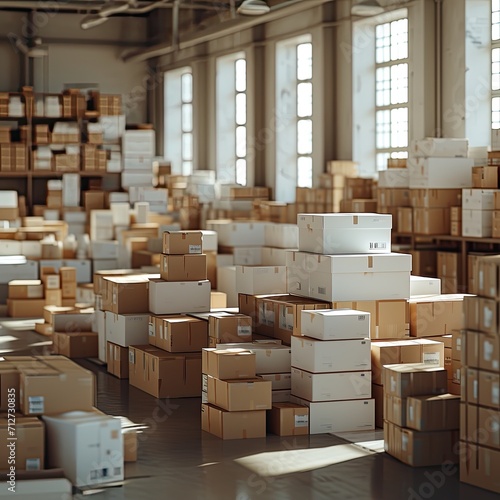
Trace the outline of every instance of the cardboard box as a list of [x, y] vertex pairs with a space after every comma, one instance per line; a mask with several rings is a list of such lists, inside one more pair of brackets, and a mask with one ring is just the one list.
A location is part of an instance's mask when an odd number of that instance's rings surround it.
[[44, 299], [44, 291], [42, 282], [39, 280], [15, 280], [8, 283], [8, 295], [9, 299]]
[[478, 381], [479, 385], [478, 390], [478, 401], [479, 405], [497, 409], [500, 409], [500, 375], [497, 373], [492, 373], [479, 370], [478, 373]]
[[207, 279], [207, 260], [206, 255], [202, 254], [182, 255], [164, 255], [161, 256], [160, 263], [160, 274], [162, 279], [166, 281], [199, 281]]
[[149, 311], [155, 314], [177, 314], [189, 312], [206, 312], [210, 311], [210, 296], [211, 288], [209, 280], [199, 281], [175, 282], [169, 282], [157, 279], [151, 279], [148, 284], [149, 294]]
[[[211, 291], [210, 309], [212, 310], [217, 309], [223, 309], [227, 307], [227, 296], [225, 293], [216, 291]], [[213, 287], [213, 283], [211, 282], [211, 283]]]
[[407, 398], [403, 399], [396, 396], [391, 395], [384, 392], [383, 401], [383, 419], [387, 421], [400, 427], [407, 427]]
[[51, 320], [55, 331], [65, 332], [84, 331], [92, 331], [92, 327], [94, 312], [92, 308], [88, 309], [84, 309], [57, 313], [53, 315]]
[[7, 313], [9, 317], [16, 318], [41, 318], [43, 315], [43, 310], [46, 304], [44, 299], [7, 299]]
[[233, 247], [258, 246], [265, 246], [265, 228], [268, 223], [262, 222], [241, 222], [219, 221], [211, 221], [207, 226], [208, 228], [214, 230], [218, 233], [218, 243], [220, 246]]
[[60, 332], [53, 332], [53, 352], [71, 359], [78, 358], [98, 358], [98, 334], [94, 332], [74, 332], [70, 333]]
[[107, 341], [107, 357], [106, 355], [107, 368], [107, 372], [121, 379], [129, 379], [129, 367], [128, 363], [129, 359], [129, 349], [113, 343]]
[[299, 232], [297, 224], [284, 224], [270, 223], [265, 225], [265, 246], [269, 247], [285, 249], [290, 248], [298, 248], [298, 242]]
[[130, 384], [157, 398], [199, 397], [201, 393], [201, 355], [197, 353], [172, 354], [148, 345], [149, 346], [129, 346], [129, 378]]
[[493, 215], [493, 210], [474, 210], [462, 209], [462, 236], [483, 238], [492, 237]]
[[287, 390], [291, 390], [291, 373], [262, 374], [258, 372], [260, 377], [264, 380], [270, 381], [272, 385], [272, 391]]
[[253, 378], [256, 374], [256, 356], [252, 351], [244, 349], [217, 349], [209, 348], [202, 350], [202, 373], [223, 380], [228, 380], [248, 378]]
[[466, 343], [467, 353], [467, 366], [475, 366], [473, 365], [469, 365], [469, 353], [470, 345], [473, 344], [472, 339], [476, 340], [478, 345], [478, 368], [488, 371], [496, 372], [500, 372], [500, 338], [496, 335], [484, 335], [473, 332], [467, 332], [467, 339]]
[[410, 188], [451, 189], [468, 188], [472, 185], [471, 176], [471, 170], [474, 165], [474, 159], [470, 158], [408, 158], [408, 167], [410, 174]]
[[462, 367], [461, 382], [461, 391], [462, 401], [466, 402], [469, 404], [479, 404], [479, 371], [476, 369], [466, 367]]
[[130, 345], [138, 345], [147, 344], [149, 337], [149, 314], [115, 314], [108, 311], [105, 316], [106, 326], [106, 337], [108, 341], [126, 348]]
[[286, 267], [282, 266], [256, 266], [252, 267], [248, 266], [236, 266], [236, 287], [237, 293], [241, 293], [253, 295], [277, 293], [286, 293]]
[[500, 480], [496, 472], [500, 466], [500, 451], [468, 443], [460, 442], [460, 481], [500, 494]]
[[62, 356], [5, 356], [5, 360], [12, 364], [20, 374], [19, 403], [21, 412], [27, 416], [31, 415], [54, 414], [77, 410], [84, 411], [90, 410], [95, 402], [94, 374]]
[[61, 289], [51, 290], [47, 289], [45, 292], [45, 302], [47, 305], [62, 306], [62, 291]]
[[[300, 252], [287, 252], [287, 262], [288, 292], [299, 295], [326, 301], [379, 300], [387, 300], [408, 298], [410, 293], [411, 255], [405, 254], [353, 255], [317, 255]], [[295, 279], [301, 280], [297, 286]]]
[[209, 376], [207, 378], [207, 391], [208, 403], [228, 411], [239, 411], [262, 410], [271, 409], [271, 382], [256, 378], [233, 380], [222, 380]]
[[441, 279], [437, 278], [430, 278], [412, 275], [410, 278], [410, 296], [429, 295], [441, 295]]
[[252, 340], [252, 318], [242, 314], [217, 313], [209, 315], [209, 335], [214, 338], [217, 339], [218, 343], [243, 342]]
[[163, 234], [163, 254], [185, 255], [186, 254], [202, 254], [202, 240], [203, 236], [201, 231], [165, 231]]
[[388, 365], [384, 365], [383, 378], [384, 391], [388, 394], [396, 396], [400, 398], [405, 398], [411, 396], [446, 394], [447, 390], [447, 373], [445, 369], [440, 367], [435, 367], [423, 364], [418, 364], [408, 363], [410, 364]]
[[424, 432], [401, 428], [389, 422], [384, 422], [384, 439], [386, 452], [393, 456], [404, 463], [413, 467], [423, 467], [440, 466], [444, 463], [450, 464], [457, 463], [459, 458], [458, 449], [458, 431], [454, 430], [450, 431]]
[[268, 412], [267, 425], [268, 431], [279, 436], [286, 436], [309, 435], [309, 409], [305, 406], [287, 402], [282, 403], [273, 403], [271, 411]]
[[305, 336], [322, 340], [364, 339], [370, 337], [370, 313], [348, 309], [339, 309], [337, 310], [328, 310], [310, 311], [306, 310], [301, 312], [302, 329], [301, 332]]
[[434, 396], [418, 396], [408, 397], [407, 402], [407, 427], [420, 431], [432, 431], [455, 430], [459, 429], [460, 401], [460, 396], [455, 396], [448, 394]]
[[432, 297], [418, 298], [413, 298], [409, 300], [410, 306], [410, 335], [413, 337], [425, 337], [448, 334], [455, 330], [460, 330], [465, 326], [463, 321], [464, 301], [463, 303], [464, 295], [456, 294], [449, 294]]
[[466, 210], [494, 210], [494, 198], [496, 189], [462, 189], [462, 208]]
[[299, 250], [302, 251], [322, 254], [359, 253], [389, 253], [391, 249], [391, 238], [392, 216], [382, 214], [326, 214], [322, 215], [298, 214], [299, 238]]
[[450, 217], [448, 208], [413, 208], [413, 231], [415, 234], [430, 235], [437, 235], [450, 234]]
[[266, 437], [266, 410], [252, 411], [228, 412], [208, 404], [202, 404], [202, 430], [210, 433], [222, 439], [239, 439], [262, 438]]
[[459, 276], [459, 261], [460, 254], [453, 252], [443, 252], [439, 251], [437, 254], [437, 272], [439, 277], [458, 278]]
[[146, 313], [149, 309], [149, 304], [148, 287], [149, 281], [146, 275], [139, 276], [105, 277], [106, 287], [106, 292], [103, 296], [103, 310], [119, 314], [137, 314]]
[[457, 206], [461, 206], [462, 189], [410, 189], [410, 202], [412, 207], [417, 208], [440, 208]]
[[15, 470], [30, 471], [39, 471], [44, 469], [45, 445], [45, 428], [43, 422], [35, 417], [27, 417], [12, 413], [0, 415], [0, 438], [5, 444], [1, 447], [0, 456], [0, 470], [7, 471], [11, 470], [11, 466], [15, 466]]
[[428, 366], [435, 367], [444, 367], [444, 344], [442, 343], [427, 339], [420, 339], [416, 340], [411, 340], [372, 342], [371, 347], [371, 357], [373, 377], [373, 382], [379, 384], [383, 384], [383, 367], [386, 365], [394, 365], [412, 363], [421, 363]]
[[315, 402], [310, 402], [306, 400], [292, 396], [291, 402], [307, 406], [309, 409], [309, 434], [318, 434], [367, 430], [374, 430], [375, 405], [373, 399], [341, 401]]
[[410, 149], [412, 157], [436, 157], [451, 158], [456, 157], [467, 158], [469, 149], [467, 139], [434, 138], [424, 138], [426, 139], [413, 140], [410, 145]]
[[370, 314], [370, 337], [377, 340], [384, 339], [401, 339], [409, 337], [409, 329], [410, 325], [409, 318], [409, 306], [406, 300], [379, 300], [375, 301], [353, 301], [333, 302], [332, 307], [335, 309], [346, 308], [369, 312]]
[[158, 319], [157, 326], [156, 346], [169, 352], [198, 352], [202, 349], [208, 347], [208, 326], [206, 321], [186, 316], [169, 316], [171, 317]]
[[371, 370], [370, 351], [370, 339], [358, 340], [346, 340], [324, 341], [302, 337], [303, 338], [292, 337], [292, 366], [312, 373], [341, 372]]
[[112, 417], [91, 412], [77, 412], [54, 416], [43, 416], [47, 435], [48, 467], [59, 467], [63, 469], [66, 477], [77, 487], [92, 486], [120, 481], [124, 479], [123, 442], [120, 421]]
[[363, 372], [323, 373], [319, 374], [311, 373], [292, 367], [291, 376], [292, 385], [291, 389], [294, 396], [316, 402], [319, 401], [333, 401], [344, 400], [367, 399], [371, 398], [371, 389], [372, 381], [371, 372], [367, 371]]

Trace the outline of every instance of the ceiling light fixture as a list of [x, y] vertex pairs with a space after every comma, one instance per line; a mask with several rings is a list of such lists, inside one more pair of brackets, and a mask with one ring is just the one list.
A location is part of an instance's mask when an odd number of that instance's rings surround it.
[[106, 17], [102, 17], [98, 15], [89, 15], [85, 17], [82, 20], [80, 25], [82, 29], [86, 30], [100, 25], [106, 22], [109, 19]]
[[244, 0], [240, 6], [237, 10], [238, 14], [249, 16], [257, 16], [266, 14], [270, 12], [271, 10], [269, 6], [266, 1], [262, 0]]
[[384, 13], [384, 9], [377, 0], [363, 0], [358, 3], [352, 6], [351, 10], [351, 14], [357, 16], [368, 17], [378, 15]]

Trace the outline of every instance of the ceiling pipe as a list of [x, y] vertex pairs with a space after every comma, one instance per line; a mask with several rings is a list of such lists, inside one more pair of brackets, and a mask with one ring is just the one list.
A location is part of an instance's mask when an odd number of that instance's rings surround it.
[[[244, 29], [248, 29], [258, 25], [280, 19], [285, 15], [292, 15], [336, 0], [308, 0], [305, 2], [302, 0], [289, 0], [287, 2], [274, 6], [269, 14], [257, 17], [241, 17], [232, 19], [221, 25], [217, 25], [211, 28], [206, 30], [206, 33], [189, 38], [179, 43], [179, 50], [190, 48], [222, 37], [232, 35], [240, 32]], [[126, 62], [141, 62], [156, 57], [172, 53], [176, 50], [172, 45], [161, 44], [149, 48], [145, 50], [131, 51], [122, 54], [122, 60]]]

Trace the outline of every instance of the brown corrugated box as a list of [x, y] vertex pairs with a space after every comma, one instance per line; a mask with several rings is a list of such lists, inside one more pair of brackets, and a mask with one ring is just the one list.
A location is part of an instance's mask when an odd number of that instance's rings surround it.
[[459, 429], [459, 423], [460, 396], [456, 396], [448, 394], [433, 396], [418, 396], [408, 397], [407, 402], [407, 427], [420, 431], [431, 431], [454, 430]]
[[107, 344], [107, 354], [106, 358], [107, 364], [107, 372], [121, 379], [129, 379], [129, 351], [128, 347], [123, 347], [108, 341]]
[[246, 342], [252, 342], [252, 317], [242, 314], [212, 313], [209, 317], [209, 336], [219, 341], [219, 343]]
[[500, 477], [498, 473], [500, 469], [500, 450], [494, 450], [481, 446], [473, 445], [475, 444], [460, 442], [460, 481], [500, 494]]
[[207, 322], [199, 319], [180, 315], [178, 316], [171, 316], [167, 318], [159, 318], [156, 323], [159, 327], [157, 330], [156, 346], [169, 352], [198, 352], [202, 349], [208, 346], [208, 333]]
[[149, 305], [148, 286], [149, 280], [146, 275], [140, 275], [136, 276], [126, 276], [113, 278], [105, 277], [107, 291], [103, 296], [103, 302], [102, 306], [103, 310], [113, 312], [117, 314], [126, 314], [143, 313], [149, 311]]
[[228, 380], [246, 378], [253, 378], [256, 374], [256, 357], [254, 352], [244, 349], [233, 349], [225, 350], [209, 348], [202, 350], [202, 373], [224, 380]]
[[201, 231], [167, 231], [163, 233], [163, 254], [175, 254], [179, 255], [192, 254], [202, 254], [202, 235]]
[[182, 255], [170, 255], [162, 254], [160, 260], [160, 274], [162, 279], [166, 281], [197, 281], [207, 279], [207, 262], [206, 255], [202, 254]]
[[8, 287], [8, 299], [43, 299], [44, 295], [42, 282], [39, 280], [15, 280], [9, 282]]
[[407, 427], [407, 398], [403, 399], [386, 393], [384, 395], [384, 403], [383, 408], [384, 420], [385, 420], [400, 427]]
[[80, 358], [98, 358], [98, 334], [94, 332], [73, 332], [69, 333], [63, 332], [53, 332], [53, 353], [65, 356], [71, 359]]
[[267, 427], [269, 432], [279, 436], [287, 436], [308, 435], [309, 431], [309, 408], [295, 403], [284, 402], [282, 403], [273, 403], [271, 411], [267, 412]]
[[9, 317], [18, 318], [29, 318], [27, 317], [36, 318], [41, 318], [43, 315], [43, 311], [46, 304], [45, 299], [7, 299], [7, 309]]

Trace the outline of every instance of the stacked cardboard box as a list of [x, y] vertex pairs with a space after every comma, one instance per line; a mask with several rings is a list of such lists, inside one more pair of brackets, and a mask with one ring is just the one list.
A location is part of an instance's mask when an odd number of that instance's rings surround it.
[[28, 170], [28, 157], [26, 145], [17, 143], [7, 144], [0, 144], [0, 172], [19, 172]]
[[451, 206], [450, 209], [450, 234], [453, 236], [461, 236], [463, 227], [462, 220], [462, 207], [458, 206]]
[[[410, 228], [403, 225], [409, 226], [407, 222], [405, 224], [405, 215], [409, 209], [411, 213], [410, 202], [410, 192], [408, 188], [390, 187], [383, 187], [380, 183], [377, 192], [377, 213], [392, 214], [393, 228], [393, 232], [411, 232]], [[399, 213], [401, 213], [402, 221], [402, 227], [399, 226]], [[406, 213], [403, 209], [406, 209]]]
[[408, 465], [415, 467], [440, 465], [446, 462], [451, 463], [458, 463], [458, 433], [459, 425], [458, 410], [459, 398], [446, 393], [447, 381], [446, 369], [419, 364], [406, 364], [402, 365], [388, 365], [384, 367], [384, 399], [385, 403], [384, 422], [384, 439], [386, 452]]
[[460, 346], [462, 367], [461, 415], [460, 424], [461, 453], [460, 476], [461, 481], [500, 493], [500, 482], [497, 475], [493, 472], [500, 456], [499, 449], [498, 425], [500, 421], [499, 390], [499, 367], [500, 349], [498, 333], [498, 304], [499, 292], [498, 271], [500, 267], [498, 256], [479, 259], [479, 272], [484, 278], [479, 282], [478, 297], [466, 297], [465, 320], [467, 329], [462, 333]]
[[155, 131], [150, 129], [143, 130], [126, 130], [122, 138], [123, 170], [121, 176], [121, 186], [126, 190], [132, 186], [152, 186], [153, 178], [153, 174], [152, 167], [155, 154]]
[[208, 318], [209, 334], [208, 343], [208, 347], [215, 347], [219, 344], [224, 344], [242, 342], [252, 342], [252, 317], [242, 314], [233, 314], [225, 312], [211, 313]]
[[336, 310], [302, 311], [302, 338], [292, 337], [292, 402], [303, 404], [309, 407], [310, 415], [310, 434], [373, 429], [375, 405], [371, 395], [371, 365], [369, 357], [370, 343], [369, 337], [370, 313], [346, 309]]
[[496, 190], [490, 189], [464, 189], [462, 192], [462, 235], [469, 237], [492, 237], [494, 201]]
[[236, 439], [266, 437], [266, 410], [271, 409], [271, 382], [256, 377], [255, 353], [242, 349], [219, 350], [215, 349], [203, 349], [202, 355], [203, 388], [202, 409], [202, 429], [223, 439]]
[[286, 265], [286, 249], [293, 250], [298, 249], [298, 226], [295, 224], [287, 224], [269, 223], [265, 225], [264, 236], [264, 245], [262, 248], [262, 259], [261, 264], [267, 266]]
[[461, 283], [461, 254], [453, 252], [449, 252], [437, 251], [437, 275], [441, 280], [443, 293], [448, 294], [454, 294], [458, 293], [459, 283]]

